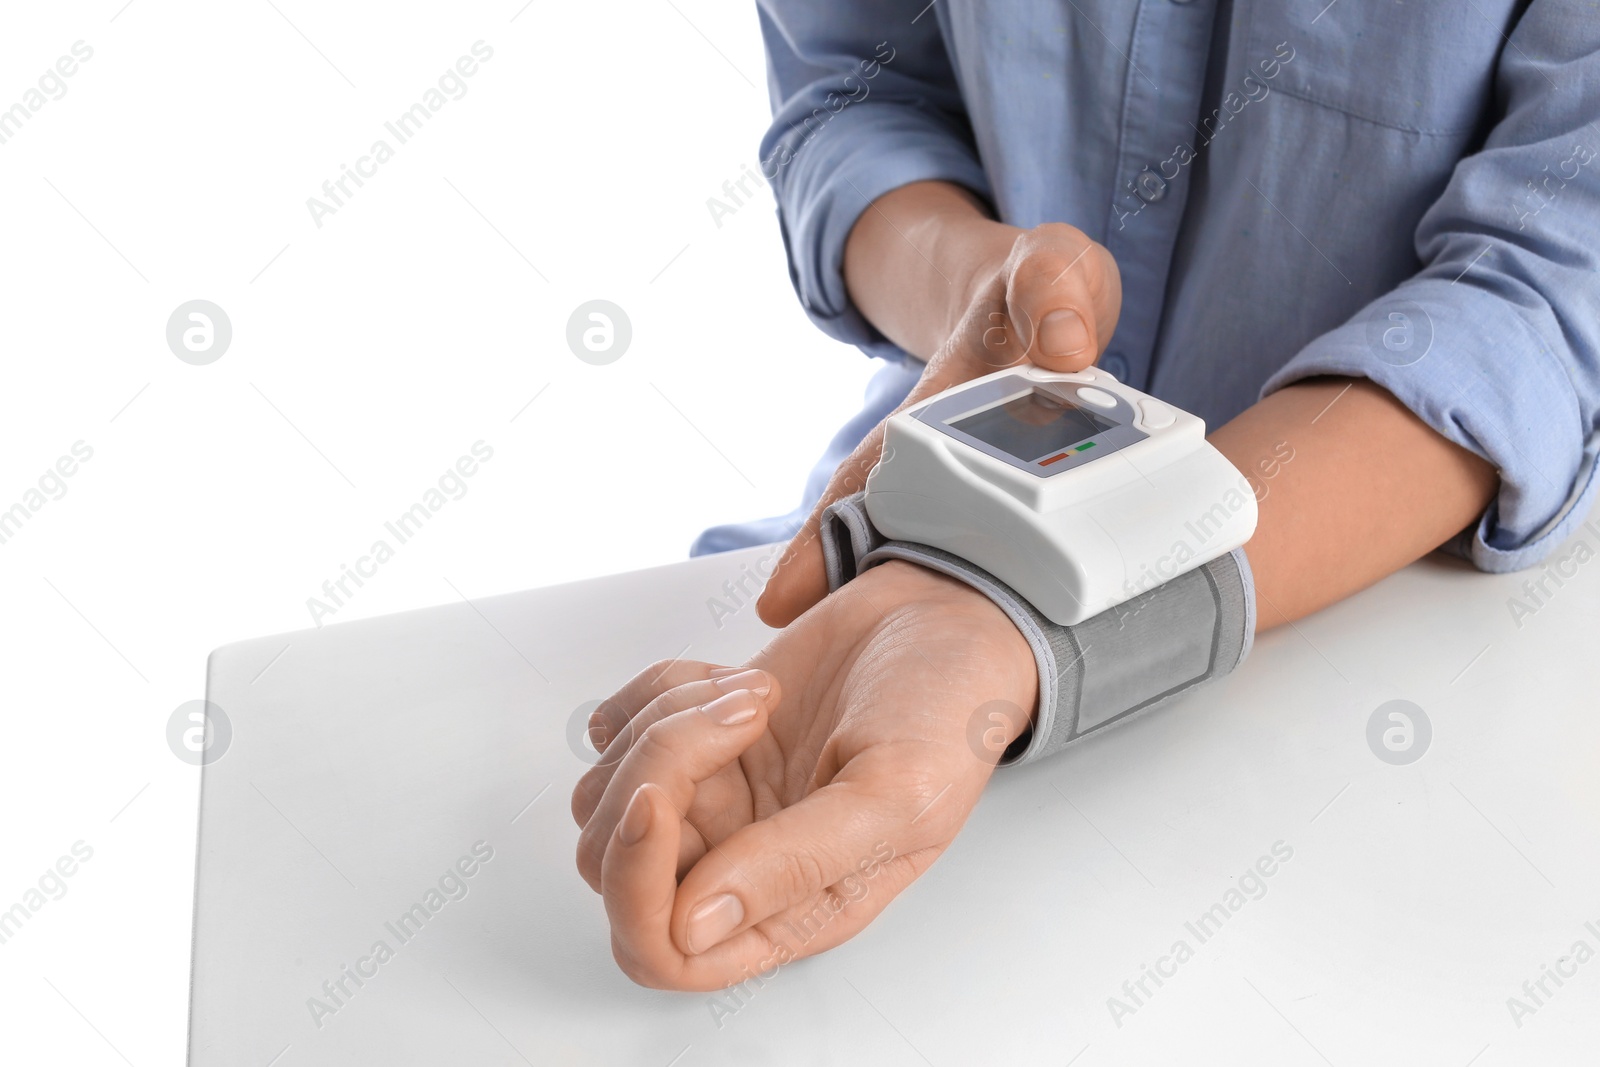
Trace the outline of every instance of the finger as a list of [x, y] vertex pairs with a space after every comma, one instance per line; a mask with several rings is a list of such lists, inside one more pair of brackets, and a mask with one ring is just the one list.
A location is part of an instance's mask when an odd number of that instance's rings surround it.
[[817, 505], [785, 548], [757, 600], [757, 615], [765, 625], [775, 629], [786, 627], [829, 593], [825, 559], [819, 538], [821, 512], [837, 498], [825, 492]]
[[577, 856], [580, 873], [593, 888], [602, 889], [602, 861], [607, 843], [633, 793], [646, 781], [656, 785], [682, 816], [691, 809], [698, 785], [738, 758], [765, 730], [768, 710], [780, 698], [774, 683], [766, 695], [742, 688], [661, 718], [646, 729], [621, 762], [579, 837]]
[[638, 984], [657, 988], [714, 991], [759, 974], [769, 979], [778, 967], [840, 944], [868, 925], [902, 889], [927, 869], [940, 850], [926, 849], [910, 856], [897, 856], [882, 849], [845, 879], [838, 892], [828, 890], [756, 927], [745, 930], [702, 954], [685, 955], [671, 937], [671, 921], [679, 889], [670, 860], [679, 843], [682, 823], [654, 785], [640, 785], [607, 847], [603, 866], [604, 900], [612, 931], [612, 954], [623, 971]]
[[829, 591], [825, 560], [820, 539], [822, 513], [834, 502], [862, 490], [882, 451], [883, 428], [880, 422], [835, 470], [825, 490], [799, 530], [786, 547], [757, 601], [757, 614], [767, 626], [784, 628], [825, 597]]
[[[738, 830], [705, 855], [683, 880], [673, 915], [674, 941], [689, 955], [701, 954], [758, 923], [820, 895], [866, 865], [949, 841], [950, 835], [942, 819], [916, 824], [915, 790], [900, 790], [888, 797], [864, 789], [852, 779], [836, 779], [796, 804]], [[904, 780], [891, 771], [887, 781]]]
[[1035, 364], [1050, 370], [1069, 372], [1083, 369], [1093, 363], [1109, 343], [1120, 312], [1120, 275], [1110, 252], [1075, 228], [1064, 224], [1045, 224], [1019, 237], [1012, 252], [1007, 283], [1007, 314], [1010, 327], [1020, 341], [1023, 354]]
[[772, 684], [772, 676], [757, 669], [715, 668], [711, 679], [690, 681], [659, 694], [645, 708], [628, 720], [618, 735], [612, 739], [601, 759], [585, 773], [574, 788], [572, 802], [573, 815], [581, 829], [589, 822], [615, 773], [632, 746], [654, 723], [681, 711], [706, 704], [725, 694], [746, 688], [765, 696]]
[[621, 969], [635, 982], [653, 988], [709, 991], [725, 988], [742, 977], [772, 967], [772, 941], [753, 930], [702, 956], [687, 957], [674, 943], [669, 930], [678, 887], [673, 861], [680, 848], [682, 825], [673, 806], [653, 782], [637, 788], [606, 848], [603, 865], [604, 902], [610, 925], [613, 956]]
[[[821, 515], [831, 503], [865, 489], [868, 476], [883, 454], [884, 422], [879, 422], [837, 468], [810, 515], [786, 547], [758, 599], [757, 614], [768, 627], [780, 628], [787, 626], [829, 593], [826, 565], [820, 541]], [[998, 367], [983, 365], [982, 358], [970, 358], [962, 346], [951, 344], [932, 360], [907, 397], [891, 412], [891, 416], [940, 392]]]
[[612, 740], [620, 734], [628, 722], [661, 693], [691, 681], [708, 678], [711, 671], [723, 669], [720, 665], [696, 660], [671, 659], [656, 661], [629, 680], [612, 696], [602, 701], [590, 717], [589, 736], [597, 751], [604, 753]]
[[742, 689], [754, 690], [761, 696], [770, 691], [772, 676], [760, 670], [735, 668], [713, 668], [714, 677], [689, 681], [658, 694], [641, 710], [630, 718], [611, 740], [602, 756], [580, 779], [573, 791], [572, 809], [575, 820], [582, 829], [591, 820], [616, 771], [633, 745], [654, 723], [684, 710], [701, 706], [725, 694]]
[[668, 989], [685, 962], [666, 935], [677, 888], [675, 869], [681, 834], [678, 816], [652, 784], [641, 784], [629, 800], [626, 811], [607, 844], [602, 867], [603, 900], [611, 927], [613, 956], [624, 972], [639, 984]]
[[[573, 788], [571, 812], [580, 829], [594, 812], [594, 803], [605, 790], [605, 782], [610, 780], [610, 769], [600, 776], [595, 776], [594, 768], [612, 768], [627, 750], [626, 736], [629, 723], [657, 697], [691, 681], [706, 680], [710, 673], [724, 668], [694, 659], [659, 659], [629, 679], [615, 693], [603, 700], [589, 716], [589, 742], [600, 756]], [[624, 737], [624, 744], [614, 747], [618, 737]]]
[[[761, 698], [749, 690], [737, 690], [704, 706], [683, 711], [653, 724], [624, 761], [608, 795], [619, 807], [601, 842], [597, 881], [611, 921], [614, 953], [624, 970], [642, 984], [661, 985], [683, 964], [668, 935], [682, 832], [681, 814], [689, 809], [697, 784], [737, 757], [765, 730], [766, 717]], [[602, 821], [597, 817], [585, 831], [586, 835]]]

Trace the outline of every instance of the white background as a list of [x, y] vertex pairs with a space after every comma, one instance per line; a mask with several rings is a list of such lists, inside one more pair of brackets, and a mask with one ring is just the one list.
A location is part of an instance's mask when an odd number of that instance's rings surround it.
[[[768, 111], [754, 5], [693, 0], [582, 4], [311, 4], [301, 0], [106, 0], [74, 5], [9, 5], [0, 39], [0, 109], [12, 106], [79, 40], [94, 54], [0, 149], [3, 389], [0, 393], [0, 511], [18, 503], [78, 440], [94, 454], [0, 549], [4, 704], [0, 767], [0, 910], [14, 904], [79, 840], [94, 854], [0, 951], [0, 1061], [166, 1065], [183, 1061], [198, 772], [168, 751], [165, 729], [174, 708], [202, 696], [206, 652], [231, 640], [310, 626], [307, 600], [354, 562], [478, 440], [494, 457], [334, 615], [335, 622], [678, 560], [703, 526], [789, 511], [827, 437], [856, 410], [871, 362], [814, 331], [793, 299], [768, 192], [715, 225], [705, 202], [755, 162]], [[494, 58], [319, 229], [305, 203], [380, 138], [479, 39]], [[596, 297], [626, 309], [634, 338], [621, 360], [601, 368], [578, 361], [564, 342], [568, 315]], [[232, 346], [210, 366], [181, 363], [166, 346], [167, 317], [192, 298], [216, 302], [232, 320]]]

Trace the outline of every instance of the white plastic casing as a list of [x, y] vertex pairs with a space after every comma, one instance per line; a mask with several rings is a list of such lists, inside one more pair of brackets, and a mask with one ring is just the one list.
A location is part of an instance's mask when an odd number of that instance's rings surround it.
[[[1205, 440], [1204, 421], [1123, 384], [1097, 367], [1066, 375], [1029, 366], [1008, 369], [965, 384], [894, 415], [887, 421], [884, 454], [866, 481], [865, 507], [876, 528], [889, 538], [917, 542], [948, 551], [996, 575], [1056, 623], [1074, 624], [1107, 610], [1244, 544], [1255, 530], [1257, 507], [1253, 488], [1243, 474]], [[978, 385], [1009, 375], [1020, 375], [1034, 382], [1088, 385], [1127, 401], [1136, 416], [1130, 424], [1147, 436], [1090, 461], [1045, 477], [987, 454], [914, 417], [918, 411]]]

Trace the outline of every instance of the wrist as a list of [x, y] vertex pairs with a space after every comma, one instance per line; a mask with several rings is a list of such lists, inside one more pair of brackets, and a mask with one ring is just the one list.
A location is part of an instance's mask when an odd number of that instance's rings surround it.
[[992, 599], [968, 583], [924, 565], [904, 559], [888, 559], [872, 567], [854, 579], [868, 595], [855, 605], [880, 620], [902, 606], [962, 619], [969, 637], [969, 650], [981, 661], [996, 694], [1015, 702], [1025, 715], [1020, 727], [1025, 729], [1036, 714], [1039, 685], [1038, 665], [1034, 651], [1018, 626]]
[[985, 204], [972, 192], [947, 182], [917, 182], [892, 190], [876, 199], [856, 222], [845, 245], [843, 269], [847, 290], [858, 310], [888, 338], [921, 360], [928, 361], [956, 329], [973, 300], [1003, 293], [1002, 267], [1021, 231], [990, 219]]

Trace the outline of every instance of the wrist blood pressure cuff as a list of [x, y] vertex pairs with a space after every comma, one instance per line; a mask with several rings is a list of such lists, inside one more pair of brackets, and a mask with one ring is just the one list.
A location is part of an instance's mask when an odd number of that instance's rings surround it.
[[1243, 549], [1237, 549], [1102, 613], [1069, 627], [1051, 621], [1008, 585], [960, 557], [926, 545], [885, 539], [873, 526], [864, 506], [863, 492], [835, 502], [824, 513], [820, 532], [831, 592], [862, 572], [889, 559], [906, 559], [961, 581], [987, 596], [1018, 626], [1034, 652], [1039, 671], [1039, 705], [1032, 730], [1017, 739], [1000, 760], [1001, 766], [1031, 762], [1101, 728], [1165, 704], [1179, 694], [1234, 670], [1249, 652], [1255, 628], [1255, 596], [1251, 573]]

